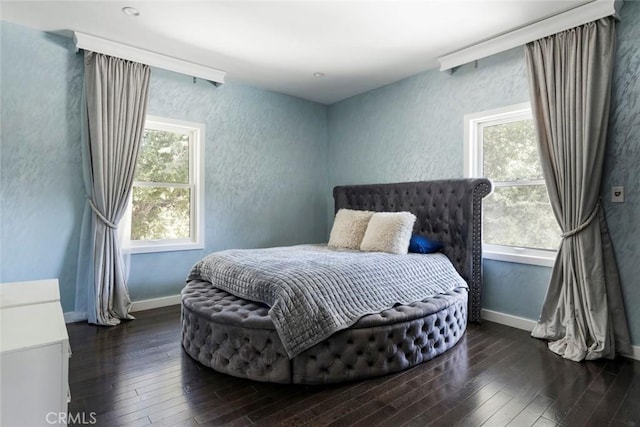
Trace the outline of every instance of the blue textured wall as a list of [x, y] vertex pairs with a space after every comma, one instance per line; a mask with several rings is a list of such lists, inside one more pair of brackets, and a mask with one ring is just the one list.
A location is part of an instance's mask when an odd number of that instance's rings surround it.
[[63, 305], [66, 311], [71, 310], [74, 303], [79, 234], [84, 198], [81, 163], [79, 114], [82, 85], [82, 58], [72, 54], [72, 44], [70, 40], [2, 22], [0, 29], [1, 44], [0, 71], [1, 136], [0, 149], [0, 282], [52, 278], [59, 278]]
[[[605, 209], [618, 264], [625, 301], [625, 306], [634, 345], [640, 345], [640, 263], [637, 258], [640, 253], [640, 1], [626, 1], [621, 12], [621, 20], [617, 24], [617, 47], [612, 96], [612, 109], [610, 118], [609, 141], [607, 149], [602, 194], [601, 198]], [[625, 186], [625, 204], [611, 204], [610, 187], [619, 185]]]
[[[230, 247], [253, 247], [326, 241], [326, 192], [327, 182], [326, 157], [327, 123], [325, 106], [284, 95], [230, 84], [217, 88], [202, 80], [193, 85], [191, 77], [153, 69], [148, 113], [206, 123], [205, 163], [206, 221], [205, 250], [133, 255], [131, 260], [130, 293], [134, 301], [179, 293], [189, 268], [207, 252]], [[0, 281], [16, 281], [56, 277], [60, 278], [62, 303], [65, 311], [73, 311], [80, 224], [84, 200], [80, 154], [80, 102], [83, 74], [82, 55], [75, 55], [71, 40], [3, 22], [1, 26], [1, 155]]]
[[484, 260], [482, 304], [483, 308], [524, 318], [535, 320], [539, 317], [550, 277], [551, 269], [533, 265], [511, 263], [492, 260]]
[[329, 173], [331, 185], [461, 177], [463, 172], [463, 116], [467, 113], [526, 101], [528, 97], [526, 75], [522, 49], [516, 49], [508, 52], [479, 61], [476, 69], [472, 64], [461, 67], [452, 75], [434, 70], [420, 74], [332, 105], [329, 109]]

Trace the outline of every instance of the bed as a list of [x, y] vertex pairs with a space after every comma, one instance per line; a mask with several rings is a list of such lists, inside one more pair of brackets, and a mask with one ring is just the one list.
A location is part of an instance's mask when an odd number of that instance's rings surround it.
[[311, 347], [292, 351], [290, 345], [278, 331], [266, 304], [242, 298], [219, 288], [198, 276], [191, 276], [182, 292], [182, 345], [187, 354], [204, 365], [223, 373], [254, 380], [281, 383], [318, 384], [362, 379], [400, 371], [436, 357], [455, 345], [464, 333], [468, 321], [478, 322], [480, 318], [481, 280], [481, 201], [491, 190], [490, 182], [482, 178], [370, 185], [339, 186], [334, 189], [335, 210], [346, 209], [382, 212], [409, 211], [417, 217], [412, 232], [443, 242], [443, 251], [463, 281], [461, 285], [424, 300], [400, 305], [362, 316], [347, 328], [337, 331]]

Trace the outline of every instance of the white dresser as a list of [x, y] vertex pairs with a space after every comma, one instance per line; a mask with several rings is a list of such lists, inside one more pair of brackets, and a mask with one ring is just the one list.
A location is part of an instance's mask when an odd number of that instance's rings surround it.
[[0, 284], [0, 426], [8, 427], [65, 425], [67, 417], [67, 407], [70, 397], [68, 382], [68, 368], [70, 353], [69, 341], [59, 296], [58, 279]]

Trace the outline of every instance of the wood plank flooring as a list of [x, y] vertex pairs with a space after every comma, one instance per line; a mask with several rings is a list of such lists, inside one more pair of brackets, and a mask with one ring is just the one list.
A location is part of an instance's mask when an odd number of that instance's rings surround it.
[[180, 308], [175, 306], [136, 313], [137, 319], [113, 328], [99, 327], [83, 323], [67, 324], [73, 353], [70, 363], [71, 414], [84, 414], [84, 421], [90, 420], [93, 412], [98, 426], [195, 426], [199, 425], [260, 426], [448, 426], [640, 426], [640, 362], [622, 358], [614, 360], [577, 363], [564, 360], [548, 351], [544, 342], [531, 338], [528, 333], [493, 323], [471, 324], [462, 340], [451, 350], [433, 360], [403, 372], [365, 381], [326, 386], [275, 385], [244, 380], [221, 374], [200, 365], [183, 352], [180, 343]]

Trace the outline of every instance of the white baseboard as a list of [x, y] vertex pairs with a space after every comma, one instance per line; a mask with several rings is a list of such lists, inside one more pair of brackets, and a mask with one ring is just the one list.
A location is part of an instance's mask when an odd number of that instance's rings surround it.
[[485, 309], [481, 309], [481, 318], [490, 321], [512, 327], [530, 332], [532, 331], [536, 324], [536, 322], [532, 320], [499, 312]]
[[632, 354], [626, 355], [626, 357], [632, 358], [632, 359], [640, 361], [640, 346], [632, 346]]
[[164, 307], [178, 305], [181, 303], [181, 295], [173, 295], [171, 296], [163, 297], [132, 302], [131, 312], [135, 312]]
[[[137, 312], [157, 308], [165, 307], [175, 305], [179, 305], [181, 301], [180, 295], [174, 295], [165, 297], [136, 301], [132, 302], [132, 304], [130, 312]], [[73, 323], [87, 320], [87, 314], [84, 312], [65, 312], [64, 317], [65, 323]]]
[[[526, 331], [531, 332], [536, 324], [537, 322], [532, 320], [486, 309], [481, 309], [481, 318], [490, 321]], [[626, 354], [623, 356], [636, 360], [640, 360], [640, 346], [632, 346], [632, 354]]]
[[85, 321], [87, 320], [87, 316], [86, 312], [66, 312], [65, 311], [64, 316], [65, 323], [72, 323], [76, 322]]

